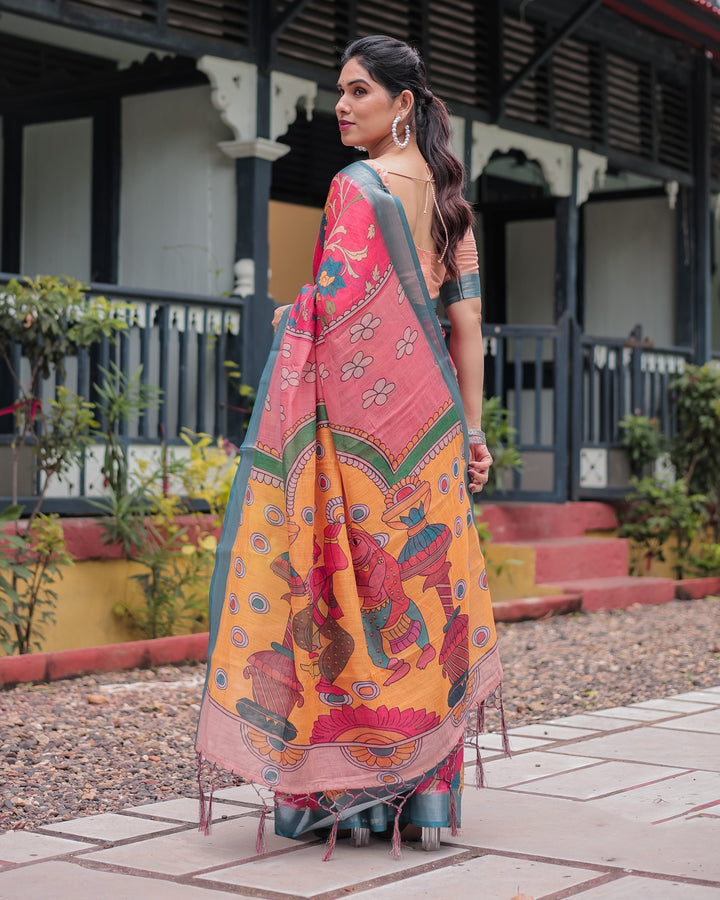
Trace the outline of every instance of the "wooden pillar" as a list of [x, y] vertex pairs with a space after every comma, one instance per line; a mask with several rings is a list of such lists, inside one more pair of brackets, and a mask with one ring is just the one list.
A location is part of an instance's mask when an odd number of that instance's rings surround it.
[[21, 266], [21, 246], [22, 188], [23, 129], [21, 121], [14, 116], [6, 115], [3, 119], [3, 133], [4, 159], [2, 175], [2, 270], [7, 273], [19, 274]]
[[682, 185], [679, 189], [675, 213], [677, 274], [676, 288], [675, 341], [678, 346], [694, 347], [695, 323], [695, 254], [694, 189]]
[[121, 142], [121, 107], [119, 97], [105, 99], [93, 112], [93, 121], [91, 263], [91, 282], [117, 283], [120, 190]]
[[711, 159], [710, 154], [711, 132], [711, 59], [704, 54], [697, 56], [693, 91], [694, 147], [694, 183], [695, 265], [695, 359], [698, 364], [703, 364], [711, 358], [711, 269], [712, 261], [711, 246], [712, 234], [711, 211]]
[[272, 160], [255, 156], [236, 159], [237, 218], [235, 259], [240, 260], [248, 259], [254, 261], [253, 295], [247, 298], [242, 329], [243, 339], [243, 381], [257, 387], [272, 343], [273, 334], [271, 324], [274, 306], [269, 296], [268, 281], [269, 253], [268, 229], [270, 189], [272, 173]]
[[577, 303], [578, 299], [577, 290], [579, 231], [578, 186], [578, 149], [573, 147], [571, 192], [568, 197], [560, 197], [556, 202], [556, 260], [555, 285], [554, 322], [558, 323], [566, 312], [572, 321], [577, 321], [578, 315]]

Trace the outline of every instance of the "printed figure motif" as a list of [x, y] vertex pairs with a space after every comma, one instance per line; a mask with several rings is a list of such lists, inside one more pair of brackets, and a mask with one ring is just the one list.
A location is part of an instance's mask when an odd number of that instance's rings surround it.
[[373, 537], [357, 525], [351, 525], [349, 529], [350, 545], [358, 592], [362, 600], [361, 614], [369, 652], [376, 665], [393, 671], [384, 682], [386, 686], [403, 678], [410, 670], [410, 664], [398, 656], [415, 642], [422, 651], [416, 663], [417, 669], [424, 669], [437, 655], [430, 642], [424, 620], [417, 606], [406, 594], [403, 588], [398, 563], [392, 556], [380, 547]]

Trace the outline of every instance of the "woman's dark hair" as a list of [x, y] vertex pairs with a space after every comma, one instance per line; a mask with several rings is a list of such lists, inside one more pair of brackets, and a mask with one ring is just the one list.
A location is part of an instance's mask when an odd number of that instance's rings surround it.
[[[447, 228], [448, 245], [444, 261], [450, 277], [458, 277], [454, 256], [458, 245], [473, 222], [472, 209], [463, 196], [465, 174], [463, 166], [450, 149], [450, 124], [446, 107], [427, 87], [425, 66], [418, 52], [405, 43], [384, 35], [374, 35], [355, 40], [345, 48], [341, 61], [343, 66], [352, 59], [357, 59], [375, 81], [382, 85], [394, 99], [404, 90], [410, 90], [414, 97], [415, 132], [418, 146], [433, 174], [438, 205]], [[432, 235], [437, 247], [445, 247], [445, 232], [438, 216], [433, 215]]]

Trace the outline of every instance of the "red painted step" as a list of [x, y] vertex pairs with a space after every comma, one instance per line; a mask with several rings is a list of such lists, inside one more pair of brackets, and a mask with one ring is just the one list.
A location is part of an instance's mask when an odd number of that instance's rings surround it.
[[602, 609], [625, 608], [635, 604], [656, 604], [667, 603], [674, 599], [676, 585], [672, 579], [628, 576], [585, 578], [556, 582], [557, 586], [569, 594], [582, 593], [582, 611], [593, 611]]
[[559, 580], [565, 581], [576, 578], [585, 578], [624, 576], [628, 575], [628, 542], [622, 539], [576, 537], [572, 538], [536, 541], [532, 542], [536, 549], [536, 562], [535, 579], [537, 584], [549, 583], [554, 584]]
[[553, 615], [560, 615], [581, 610], [582, 598], [581, 594], [564, 593], [560, 595], [553, 595], [537, 597], [527, 597], [493, 603], [493, 613], [496, 622], [513, 622], [531, 619], [546, 618]]
[[477, 520], [486, 523], [494, 541], [506, 543], [581, 536], [587, 531], [611, 531], [617, 527], [615, 512], [610, 504], [588, 501], [561, 504], [541, 503], [512, 503], [482, 504], [477, 513]]

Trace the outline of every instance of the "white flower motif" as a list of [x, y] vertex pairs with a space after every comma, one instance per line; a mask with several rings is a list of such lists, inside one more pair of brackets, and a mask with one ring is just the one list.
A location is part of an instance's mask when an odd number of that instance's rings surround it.
[[289, 358], [292, 353], [292, 345], [288, 342], [283, 342], [281, 349], [281, 353], [285, 358]]
[[399, 361], [405, 355], [411, 355], [414, 349], [414, 343], [418, 336], [418, 332], [409, 326], [404, 329], [403, 337], [396, 343], [396, 356]]
[[314, 363], [306, 362], [303, 369], [303, 379], [308, 383], [315, 383], [317, 375], [316, 364]]
[[381, 324], [381, 320], [377, 317], [373, 317], [372, 313], [366, 313], [359, 322], [357, 322], [350, 326], [350, 343], [356, 343], [359, 339], [369, 340], [373, 337], [375, 329]]
[[367, 410], [373, 403], [381, 406], [386, 403], [389, 395], [395, 388], [395, 383], [387, 382], [383, 377], [374, 384], [373, 388], [364, 392], [362, 396], [363, 400], [363, 408]]
[[265, 410], [269, 412], [272, 408], [269, 396], [267, 396], [265, 400], [264, 406]]
[[372, 361], [372, 357], [365, 357], [362, 351], [358, 351], [354, 356], [351, 361], [344, 363], [341, 368], [342, 373], [341, 378], [342, 383], [353, 377], [360, 379], [364, 374], [364, 370]]
[[287, 367], [281, 367], [281, 378], [280, 389], [284, 392], [289, 386], [296, 387], [299, 385], [299, 375], [297, 371], [288, 369]]
[[321, 363], [318, 372], [319, 377], [323, 382], [328, 376], [329, 378], [330, 373], [324, 363]]
[[284, 422], [286, 418], [285, 413], [284, 407], [281, 403], [280, 408], [280, 420]]

